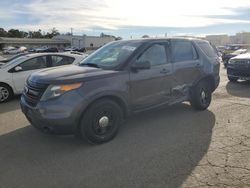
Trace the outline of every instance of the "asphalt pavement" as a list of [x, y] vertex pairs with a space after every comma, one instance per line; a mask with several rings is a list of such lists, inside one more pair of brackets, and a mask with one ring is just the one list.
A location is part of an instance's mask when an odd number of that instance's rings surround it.
[[125, 122], [116, 138], [108, 143], [100, 145], [91, 145], [80, 141], [71, 136], [64, 136], [46, 135], [33, 128], [25, 118], [20, 109], [18, 95], [13, 101], [0, 105], [0, 187], [7, 188], [26, 188], [30, 187], [43, 188], [57, 187], [64, 188], [72, 187], [87, 188], [116, 188], [120, 187], [143, 188], [190, 187], [250, 187], [250, 82], [229, 83], [226, 78], [225, 69], [221, 68], [221, 82], [219, 88], [214, 92], [212, 104], [207, 111], [194, 111], [187, 102], [162, 109], [142, 113], [130, 118]]

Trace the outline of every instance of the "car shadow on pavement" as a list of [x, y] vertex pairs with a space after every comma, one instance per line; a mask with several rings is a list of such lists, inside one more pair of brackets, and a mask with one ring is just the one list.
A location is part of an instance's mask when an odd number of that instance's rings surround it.
[[237, 81], [239, 82], [231, 83], [233, 82], [228, 82], [226, 86], [226, 89], [227, 91], [230, 95], [244, 98], [250, 98], [250, 81]]
[[20, 105], [19, 103], [20, 99], [20, 95], [16, 95], [18, 96], [14, 96], [14, 98], [10, 101], [4, 103], [0, 103], [0, 114], [2, 113], [6, 113], [12, 111], [16, 111], [14, 110], [20, 109]]
[[158, 187], [180, 187], [206, 153], [209, 147], [211, 140], [212, 132], [215, 122], [215, 116], [210, 110], [202, 111], [196, 111], [186, 104], [181, 104], [162, 109], [143, 113], [133, 116], [125, 122], [116, 138], [110, 142], [100, 145], [92, 145], [79, 141], [71, 136], [54, 136], [41, 133], [30, 126], [25, 127], [4, 135], [0, 136], [0, 175], [0, 182], [3, 187], [37, 187], [108, 187]]

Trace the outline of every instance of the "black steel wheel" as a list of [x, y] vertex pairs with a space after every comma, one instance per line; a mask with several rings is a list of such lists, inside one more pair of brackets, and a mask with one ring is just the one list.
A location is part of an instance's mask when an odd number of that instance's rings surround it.
[[120, 106], [115, 102], [111, 100], [107, 99], [103, 99], [96, 102], [89, 107], [84, 114], [81, 120], [77, 134], [82, 138], [88, 141], [89, 142], [98, 144], [106, 142], [112, 140], [116, 135], [119, 129], [122, 119], [122, 110]]
[[200, 110], [204, 110], [208, 108], [211, 102], [212, 96], [211, 88], [209, 83], [205, 81], [200, 81], [193, 89], [191, 95], [191, 104], [195, 109]]

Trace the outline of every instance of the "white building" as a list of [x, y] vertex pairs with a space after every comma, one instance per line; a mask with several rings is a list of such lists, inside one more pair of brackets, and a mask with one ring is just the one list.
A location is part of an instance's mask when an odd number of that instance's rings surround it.
[[57, 35], [59, 36], [55, 36], [53, 39], [68, 41], [70, 42], [71, 46], [71, 47], [80, 48], [98, 48], [106, 44], [115, 40], [115, 38], [111, 36], [106, 36], [102, 37], [96, 36], [89, 36], [83, 35], [85, 36], [65, 35]]
[[230, 38], [229, 36], [225, 34], [226, 35], [222, 34], [224, 35], [208, 35], [204, 38], [213, 44], [217, 46], [221, 45], [225, 45], [229, 43], [230, 43]]
[[239, 33], [236, 33], [236, 35], [231, 37], [231, 41], [232, 39], [231, 43], [240, 44], [250, 44], [250, 32], [243, 32]]

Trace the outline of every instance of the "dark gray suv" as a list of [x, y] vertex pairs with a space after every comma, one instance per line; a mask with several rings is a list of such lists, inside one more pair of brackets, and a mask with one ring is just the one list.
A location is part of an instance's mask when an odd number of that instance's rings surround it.
[[120, 41], [109, 43], [92, 54], [80, 63], [80, 65], [72, 65], [54, 68], [32, 74], [28, 79], [21, 100], [21, 104], [22, 110], [32, 125], [46, 132], [55, 133], [73, 133], [93, 143], [102, 143], [111, 140], [117, 133], [122, 120], [134, 113], [166, 105], [171, 105], [185, 101], [189, 101], [194, 108], [200, 110], [206, 110], [210, 104], [212, 92], [216, 89], [219, 83], [219, 76], [220, 60], [213, 48], [207, 41], [195, 39], [173, 38], [167, 38], [165, 39], [149, 39]]

